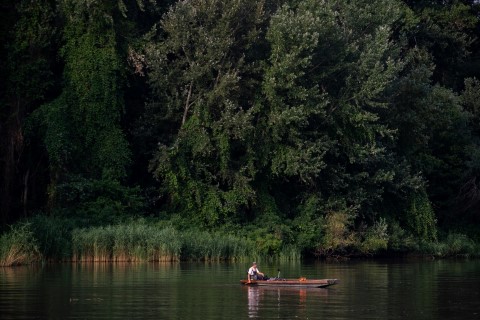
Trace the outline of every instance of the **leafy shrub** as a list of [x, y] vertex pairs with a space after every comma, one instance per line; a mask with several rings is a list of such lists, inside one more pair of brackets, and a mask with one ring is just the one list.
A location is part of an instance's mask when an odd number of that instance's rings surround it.
[[418, 242], [414, 238], [411, 233], [402, 228], [398, 222], [394, 220], [391, 220], [388, 226], [388, 232], [389, 236], [388, 243], [388, 249], [396, 252], [400, 252], [413, 251], [418, 250]]
[[292, 221], [292, 227], [296, 234], [296, 245], [304, 252], [312, 252], [320, 243], [324, 234], [325, 219], [324, 218], [319, 210], [321, 204], [319, 198], [312, 196], [299, 206], [299, 215]]
[[409, 209], [407, 211], [407, 223], [410, 229], [414, 234], [417, 237], [421, 240], [428, 241], [434, 241], [437, 239], [436, 218], [430, 201], [425, 191], [423, 190], [411, 196]]
[[282, 246], [282, 240], [273, 234], [269, 233], [255, 239], [255, 245], [258, 252], [261, 255], [273, 256], [279, 254], [281, 250]]
[[82, 220], [85, 225], [107, 225], [126, 221], [129, 217], [137, 215], [143, 211], [145, 199], [141, 196], [139, 188], [133, 188], [124, 186], [117, 181], [105, 179], [87, 179], [76, 176], [69, 176], [69, 179], [56, 187], [56, 191], [59, 204], [63, 209], [56, 209], [60, 212], [62, 212], [69, 217], [74, 216]]
[[337, 212], [334, 211], [327, 214], [325, 221], [324, 231], [325, 233], [321, 244], [316, 251], [317, 255], [322, 256], [328, 256], [336, 253], [345, 252], [356, 243], [356, 233], [352, 230], [353, 220], [353, 215], [343, 211]]
[[367, 231], [364, 240], [360, 243], [359, 248], [361, 253], [368, 254], [373, 254], [379, 251], [387, 249], [389, 237], [387, 231], [388, 225], [385, 219], [381, 218], [371, 227]]
[[447, 237], [445, 242], [447, 251], [444, 253], [449, 256], [457, 255], [461, 254], [468, 255], [478, 254], [478, 252], [475, 252], [476, 248], [475, 244], [470, 238], [463, 234], [454, 233], [450, 233]]

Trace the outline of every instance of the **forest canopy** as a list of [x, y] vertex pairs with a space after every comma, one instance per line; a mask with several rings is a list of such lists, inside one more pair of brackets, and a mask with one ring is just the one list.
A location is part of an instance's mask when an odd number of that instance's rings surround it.
[[351, 0], [182, 0], [22, 0], [2, 3], [0, 13], [0, 73], [0, 231], [20, 221], [45, 217], [70, 220], [76, 227], [100, 227], [137, 219], [171, 222], [178, 230], [195, 229], [240, 234], [251, 232], [270, 253], [288, 243], [321, 255], [331, 250], [356, 245], [362, 252], [380, 248], [399, 249], [409, 241], [437, 241], [439, 236], [460, 232], [478, 241], [480, 225], [480, 2], [472, 1]]

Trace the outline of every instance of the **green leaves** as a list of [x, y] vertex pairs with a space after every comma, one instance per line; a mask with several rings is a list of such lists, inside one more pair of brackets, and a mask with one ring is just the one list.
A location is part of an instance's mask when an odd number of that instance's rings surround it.
[[[124, 102], [120, 91], [123, 84], [122, 66], [120, 60], [121, 53], [117, 41], [113, 18], [115, 7], [108, 7], [107, 3], [100, 4], [96, 2], [86, 3], [72, 0], [63, 2], [63, 12], [67, 18], [64, 35], [66, 43], [62, 51], [66, 63], [64, 75], [65, 83], [64, 94], [69, 98], [62, 101], [69, 107], [58, 109], [68, 113], [62, 117], [71, 125], [65, 128], [70, 136], [76, 140], [76, 152], [71, 155], [77, 162], [78, 173], [82, 174], [88, 177], [101, 177], [114, 180], [124, 178], [126, 174], [125, 167], [130, 163], [128, 145], [119, 127]], [[72, 159], [64, 159], [65, 165], [72, 167]]]
[[268, 65], [265, 71], [264, 91], [266, 102], [263, 111], [268, 119], [267, 135], [269, 139], [271, 171], [281, 179], [288, 179], [299, 184], [301, 190], [315, 189], [326, 199], [343, 194], [356, 195], [348, 198], [354, 206], [362, 205], [370, 197], [383, 192], [382, 183], [390, 183], [391, 179], [379, 179], [380, 176], [391, 176], [392, 173], [376, 175], [376, 171], [389, 172], [393, 168], [383, 168], [386, 151], [384, 145], [388, 144], [394, 132], [381, 122], [379, 111], [387, 106], [386, 91], [397, 77], [403, 66], [399, 52], [391, 41], [392, 33], [391, 25], [400, 18], [400, 6], [380, 0], [373, 3], [338, 3], [331, 1], [300, 1], [296, 7], [283, 6], [272, 18], [267, 34], [272, 50]]
[[[22, 201], [25, 208], [40, 207], [85, 215], [108, 221], [108, 216], [123, 216], [126, 211], [138, 212], [142, 207], [138, 189], [122, 185], [150, 185], [151, 214], [170, 213], [200, 226], [239, 225], [268, 219], [271, 226], [290, 222], [301, 235], [295, 238], [311, 249], [334, 234], [334, 225], [342, 219], [344, 248], [363, 237], [365, 253], [385, 247], [387, 236], [375, 236], [390, 225], [391, 229], [434, 240], [435, 217], [441, 225], [460, 216], [473, 219], [478, 205], [477, 181], [480, 166], [478, 80], [466, 76], [476, 75], [478, 4], [457, 1], [327, 0], [258, 1], [252, 0], [194, 0], [186, 1], [101, 0], [22, 1], [16, 7], [7, 4], [7, 9], [19, 15], [14, 27], [0, 33], [6, 49], [0, 53], [6, 62], [0, 69], [6, 73], [6, 85], [0, 85], [2, 162], [5, 166], [2, 191], [14, 190], [18, 194], [2, 193], [5, 204]], [[294, 240], [276, 236], [264, 242], [267, 251]], [[33, 206], [27, 204], [32, 193], [37, 199]], [[34, 176], [34, 168], [49, 167]], [[33, 145], [23, 145], [24, 134]], [[173, 4], [162, 16], [159, 10]], [[39, 181], [43, 187], [28, 190]], [[34, 147], [38, 135], [43, 143]], [[22, 122], [29, 115], [28, 127]]]
[[412, 195], [407, 213], [407, 223], [410, 228], [413, 232], [415, 236], [422, 240], [427, 241], [433, 241], [437, 239], [436, 219], [433, 210], [432, 206], [426, 194], [422, 189], [420, 191]]
[[[115, 1], [96, 1], [66, 0], [59, 3], [59, 10], [64, 20], [63, 33], [64, 44], [60, 52], [64, 63], [63, 78], [63, 85], [57, 98], [36, 111], [33, 119], [39, 119], [45, 134], [43, 139], [49, 157], [50, 173], [49, 202], [51, 211], [64, 211], [70, 214], [97, 216], [98, 220], [107, 221], [110, 214], [112, 218], [124, 215], [128, 211], [133, 214], [139, 212], [138, 190], [128, 188], [120, 184], [127, 176], [127, 167], [131, 162], [131, 152], [120, 122], [125, 108], [123, 94], [125, 84], [124, 59], [127, 53], [122, 51], [125, 46], [119, 41], [123, 16], [118, 14], [120, 9]], [[82, 188], [77, 192], [71, 191], [79, 188], [75, 181], [81, 181]], [[133, 198], [137, 199], [132, 207], [126, 204]], [[70, 199], [73, 193], [76, 200]]]
[[160, 23], [162, 33], [159, 41], [149, 44], [146, 49], [150, 84], [155, 96], [150, 110], [159, 121], [149, 125], [174, 133], [160, 147], [151, 163], [151, 168], [157, 179], [165, 181], [168, 186], [166, 194], [171, 195], [169, 203], [187, 215], [196, 216], [202, 224], [213, 225], [232, 218], [251, 203], [253, 194], [252, 188], [249, 184], [254, 174], [253, 167], [248, 164], [252, 161], [253, 105], [254, 90], [251, 80], [255, 69], [251, 62], [246, 60], [256, 37], [258, 24], [262, 21], [262, 2], [239, 0], [227, 3], [215, 0], [198, 0], [187, 2], [179, 2], [164, 16]]
[[[304, 1], [281, 7], [271, 18], [263, 34], [259, 29], [268, 17], [263, 15], [262, 5], [239, 0], [228, 5], [212, 0], [178, 2], [161, 20], [158, 38], [153, 38], [145, 49], [151, 87], [155, 97], [147, 109], [149, 124], [159, 135], [160, 146], [151, 163], [151, 170], [163, 186], [161, 194], [172, 209], [198, 218], [208, 225], [216, 225], [227, 219], [242, 219], [249, 210], [261, 211], [265, 209], [258, 197], [259, 192], [273, 198], [276, 215], [295, 216], [295, 209], [304, 198], [319, 197], [321, 207], [342, 210], [353, 208], [369, 221], [375, 221], [375, 206], [381, 204], [385, 189], [394, 190], [396, 181], [404, 181], [400, 188], [410, 188], [407, 181], [414, 182], [402, 161], [396, 162], [391, 146], [396, 135], [395, 126], [390, 127], [385, 114], [389, 104], [388, 94], [406, 66], [401, 50], [393, 41], [396, 25], [403, 17], [400, 3], [381, 0], [370, 2], [339, 3], [332, 1]], [[254, 56], [253, 48], [270, 48], [264, 51], [264, 56]], [[248, 6], [256, 8], [253, 16], [246, 16]]]
[[415, 20], [403, 30], [413, 45], [419, 48], [426, 49], [432, 57], [436, 67], [434, 71], [434, 80], [440, 83], [453, 88], [458, 88], [462, 86], [465, 74], [475, 74], [476, 66], [467, 62], [469, 54], [476, 37], [474, 31], [478, 24], [478, 19], [475, 14], [475, 7], [479, 5], [474, 3], [468, 5], [461, 1], [450, 1], [446, 3], [426, 2], [420, 1], [418, 2], [413, 2], [410, 6], [415, 15]]
[[305, 182], [313, 180], [324, 166], [323, 160], [329, 141], [320, 130], [314, 126], [325, 121], [325, 111], [328, 101], [320, 91], [318, 83], [309, 80], [310, 76], [308, 73], [311, 68], [315, 49], [319, 42], [320, 12], [316, 11], [310, 11], [307, 4], [302, 3], [296, 12], [285, 6], [278, 11], [272, 18], [267, 34], [267, 38], [272, 49], [268, 65], [265, 71], [265, 80], [263, 86], [266, 102], [262, 112], [267, 120], [265, 129], [269, 142], [267, 148], [271, 148], [269, 154], [272, 173], [280, 177], [296, 176]]

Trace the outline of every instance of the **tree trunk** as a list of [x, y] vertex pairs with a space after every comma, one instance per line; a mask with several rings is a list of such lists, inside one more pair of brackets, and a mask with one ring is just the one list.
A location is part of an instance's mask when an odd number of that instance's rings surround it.
[[2, 226], [14, 221], [16, 218], [14, 209], [19, 207], [21, 203], [15, 203], [13, 199], [20, 199], [16, 196], [18, 189], [19, 183], [16, 179], [19, 175], [19, 171], [18, 167], [24, 144], [22, 128], [22, 124], [24, 116], [24, 107], [21, 102], [17, 101], [16, 103], [11, 103], [12, 107], [7, 109], [6, 115], [10, 115], [2, 125], [0, 132], [1, 141], [0, 146], [2, 158], [1, 157], [2, 168], [0, 176], [0, 217]]

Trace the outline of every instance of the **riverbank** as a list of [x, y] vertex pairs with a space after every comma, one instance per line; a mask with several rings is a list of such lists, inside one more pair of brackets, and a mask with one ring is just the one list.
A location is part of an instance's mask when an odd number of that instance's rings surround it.
[[325, 233], [321, 241], [310, 247], [303, 246], [279, 233], [270, 233], [264, 229], [239, 229], [235, 232], [226, 230], [210, 231], [194, 229], [180, 230], [167, 221], [147, 220], [141, 219], [103, 226], [78, 227], [71, 220], [42, 217], [16, 224], [0, 236], [0, 266], [10, 266], [35, 263], [41, 261], [103, 262], [178, 261], [248, 261], [252, 259], [295, 260], [303, 258], [327, 259], [340, 260], [369, 257], [418, 256], [433, 258], [446, 258], [451, 257], [474, 258], [480, 257], [480, 245], [464, 234], [450, 233], [436, 241], [419, 241], [408, 235], [401, 239], [394, 235], [383, 235], [381, 241], [371, 235], [347, 241], [334, 234]]
[[100, 262], [116, 262], [201, 260], [240, 260], [246, 257], [255, 256], [254, 245], [250, 240], [226, 234], [186, 231], [180, 232], [171, 227], [152, 226], [137, 222], [131, 224], [103, 226], [87, 228], [76, 228], [72, 230], [52, 229], [45, 233], [39, 233], [32, 224], [28, 223], [14, 227], [11, 231], [1, 236], [0, 249], [0, 265], [7, 266], [32, 263], [40, 260]]

